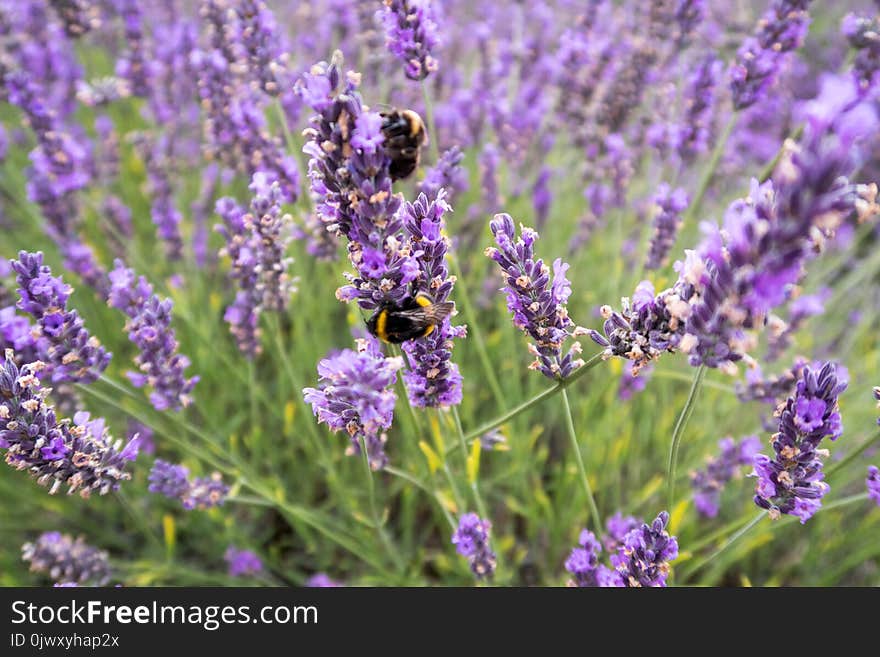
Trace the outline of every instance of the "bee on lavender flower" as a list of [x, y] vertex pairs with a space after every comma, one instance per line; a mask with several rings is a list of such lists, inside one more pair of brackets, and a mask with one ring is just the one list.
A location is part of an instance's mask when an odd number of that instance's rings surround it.
[[418, 166], [420, 158], [420, 149], [428, 143], [428, 135], [424, 122], [418, 113], [412, 110], [400, 110], [395, 107], [379, 113], [383, 119], [382, 131], [385, 138], [384, 149], [391, 162], [389, 170], [392, 180], [398, 180], [406, 178], [412, 174]]
[[428, 336], [454, 309], [454, 303], [449, 301], [436, 303], [426, 294], [420, 293], [398, 304], [385, 303], [367, 320], [367, 327], [370, 333], [386, 343], [399, 344], [409, 340]]

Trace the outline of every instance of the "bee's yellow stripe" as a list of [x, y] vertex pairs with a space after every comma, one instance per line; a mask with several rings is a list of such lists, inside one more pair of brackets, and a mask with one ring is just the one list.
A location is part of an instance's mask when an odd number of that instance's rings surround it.
[[378, 337], [384, 342], [388, 342], [388, 338], [386, 329], [387, 323], [388, 311], [384, 309], [380, 311], [380, 312], [377, 318], [376, 327], [376, 332]]
[[427, 295], [420, 294], [415, 297], [415, 301], [419, 306], [424, 307], [428, 307], [432, 305], [432, 301]]
[[422, 336], [422, 337], [426, 337], [432, 333], [435, 328], [435, 324], [429, 324], [425, 330]]

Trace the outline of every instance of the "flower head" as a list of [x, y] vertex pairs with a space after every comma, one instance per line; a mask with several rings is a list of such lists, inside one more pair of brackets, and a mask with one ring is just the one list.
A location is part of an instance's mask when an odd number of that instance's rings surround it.
[[869, 498], [873, 500], [880, 507], [880, 470], [875, 466], [872, 465], [868, 467], [868, 475], [866, 479], [866, 485], [868, 492]]
[[457, 552], [468, 559], [472, 571], [478, 579], [489, 578], [493, 576], [496, 565], [496, 556], [489, 545], [491, 525], [489, 521], [480, 519], [476, 513], [468, 513], [461, 516], [458, 527], [452, 537], [452, 542], [456, 547]]
[[440, 33], [432, 0], [384, 0], [385, 9], [378, 12], [385, 26], [387, 44], [389, 51], [404, 63], [406, 76], [413, 80], [423, 80], [431, 73], [437, 70], [438, 64], [431, 52], [440, 44]]
[[709, 458], [704, 468], [691, 474], [691, 482], [695, 507], [702, 516], [710, 518], [717, 516], [720, 508], [720, 498], [722, 490], [728, 481], [734, 477], [742, 466], [752, 465], [754, 457], [760, 449], [760, 442], [757, 436], [748, 436], [737, 442], [729, 437], [720, 440], [718, 444], [718, 454]]
[[676, 538], [666, 531], [670, 516], [665, 511], [660, 513], [653, 522], [632, 530], [626, 535], [617, 553], [611, 556], [611, 563], [624, 587], [640, 587], [644, 586], [659, 587], [665, 586], [670, 569], [669, 563], [678, 557], [678, 544]]
[[36, 541], [25, 543], [22, 547], [22, 559], [30, 564], [31, 571], [47, 575], [58, 585], [66, 586], [77, 585], [103, 586], [110, 580], [110, 567], [107, 553], [87, 544], [82, 537], [73, 538], [69, 535], [54, 531], [41, 534]]
[[233, 577], [237, 577], [255, 575], [261, 573], [263, 569], [263, 565], [260, 559], [253, 551], [245, 549], [239, 549], [231, 544], [227, 549], [224, 555], [224, 560], [227, 562], [229, 575]]
[[828, 450], [819, 449], [820, 442], [826, 437], [835, 440], [843, 433], [837, 398], [846, 388], [847, 384], [832, 362], [811, 366], [805, 366], [793, 394], [778, 411], [778, 432], [772, 437], [773, 457], [758, 453], [754, 458], [754, 475], [758, 479], [754, 501], [760, 507], [768, 510], [772, 518], [777, 518], [781, 514], [797, 515], [804, 524], [821, 505], [821, 499], [830, 488], [823, 480], [823, 460]]
[[375, 469], [381, 469], [388, 462], [384, 450], [385, 436], [383, 432], [391, 427], [396, 396], [393, 387], [397, 378], [397, 373], [403, 365], [401, 358], [384, 358], [375, 344], [362, 339], [358, 345], [358, 351], [346, 349], [322, 360], [318, 365], [319, 387], [303, 389], [304, 400], [311, 405], [318, 422], [323, 422], [334, 432], [345, 431], [351, 439], [351, 453], [361, 454], [362, 442], [366, 444], [370, 464]]

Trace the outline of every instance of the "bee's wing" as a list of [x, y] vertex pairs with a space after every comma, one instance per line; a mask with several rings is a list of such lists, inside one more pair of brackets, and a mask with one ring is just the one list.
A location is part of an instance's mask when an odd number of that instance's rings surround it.
[[417, 323], [434, 324], [438, 324], [454, 310], [454, 302], [448, 302], [434, 303], [409, 310], [396, 311], [394, 314], [399, 317], [409, 319]]

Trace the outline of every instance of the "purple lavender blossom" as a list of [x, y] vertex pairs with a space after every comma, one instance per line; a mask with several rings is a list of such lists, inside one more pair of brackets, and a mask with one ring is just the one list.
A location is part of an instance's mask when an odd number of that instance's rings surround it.
[[438, 68], [438, 64], [432, 53], [440, 44], [440, 31], [436, 21], [437, 17], [431, 0], [384, 0], [385, 9], [379, 11], [386, 33], [386, 43], [389, 51], [405, 64], [405, 75], [412, 80], [423, 80]]
[[185, 355], [178, 353], [178, 345], [171, 323], [172, 300], [168, 299], [162, 300], [153, 292], [153, 288], [143, 276], [137, 278], [133, 270], [126, 268], [120, 260], [116, 260], [114, 270], [110, 272], [111, 291], [109, 297], [109, 304], [123, 312], [128, 318], [125, 327], [130, 341], [136, 345], [141, 352], [133, 359], [138, 371], [129, 371], [127, 375], [132, 384], [138, 388], [146, 386], [151, 389], [150, 396], [151, 404], [158, 410], [177, 410], [192, 403], [191, 392], [198, 381], [198, 377], [185, 378], [184, 371], [191, 363]]
[[500, 265], [505, 285], [508, 309], [513, 315], [514, 325], [532, 338], [536, 344], [528, 347], [537, 359], [529, 367], [538, 370], [551, 379], [565, 378], [582, 365], [584, 361], [575, 357], [580, 351], [580, 344], [575, 341], [564, 357], [562, 353], [563, 342], [576, 333], [565, 305], [571, 293], [570, 283], [565, 274], [569, 266], [560, 259], [554, 260], [552, 274], [541, 258], [535, 261], [533, 245], [539, 237], [534, 230], [523, 226], [518, 238], [512, 218], [506, 214], [497, 214], [490, 224], [497, 246], [488, 248], [485, 254]]
[[238, 20], [237, 33], [250, 76], [268, 96], [278, 96], [285, 80], [287, 54], [283, 52], [274, 15], [262, 0], [241, 0], [235, 10]]
[[54, 531], [41, 534], [36, 541], [25, 543], [22, 547], [22, 559], [30, 564], [30, 571], [47, 575], [56, 585], [67, 586], [85, 585], [94, 586], [103, 586], [109, 581], [111, 574], [107, 553], [87, 544], [83, 537], [74, 538], [69, 535]]
[[165, 247], [166, 254], [170, 260], [180, 260], [183, 255], [183, 243], [180, 229], [182, 215], [176, 206], [174, 188], [172, 184], [172, 142], [163, 136], [153, 140], [145, 138], [138, 140], [139, 150], [144, 160], [147, 173], [149, 190], [151, 201], [151, 218]]
[[161, 495], [170, 499], [178, 499], [183, 497], [189, 489], [189, 471], [185, 466], [170, 463], [161, 459], [156, 459], [148, 477], [149, 485], [148, 490], [152, 493]]
[[224, 559], [228, 565], [228, 572], [230, 576], [235, 577], [250, 576], [260, 574], [263, 570], [263, 565], [261, 560], [253, 551], [245, 549], [239, 549], [231, 544], [227, 549], [224, 555]]
[[860, 91], [865, 93], [876, 87], [880, 70], [880, 17], [861, 16], [851, 13], [844, 17], [841, 28], [851, 47], [857, 51], [853, 64], [853, 74]]
[[869, 498], [875, 502], [880, 507], [880, 470], [875, 466], [872, 465], [868, 467], [868, 475], [866, 479], [866, 485], [868, 492]]
[[618, 391], [618, 398], [624, 401], [629, 401], [635, 394], [644, 390], [650, 377], [654, 368], [650, 365], [639, 369], [633, 361], [624, 365], [623, 371], [621, 375]]
[[319, 588], [334, 588], [344, 586], [341, 583], [332, 579], [326, 573], [316, 573], [308, 579], [305, 585], [306, 587]]
[[58, 277], [53, 277], [50, 268], [43, 264], [43, 254], [20, 251], [18, 260], [10, 262], [17, 276], [19, 299], [17, 307], [32, 316], [36, 322], [34, 337], [38, 358], [47, 364], [51, 380], [56, 383], [69, 382], [89, 383], [97, 380], [109, 364], [112, 355], [104, 350], [97, 339], [89, 334], [77, 312], [67, 308], [68, 299], [73, 290]]
[[487, 520], [482, 520], [476, 513], [466, 513], [460, 518], [458, 527], [452, 537], [452, 542], [459, 554], [467, 558], [470, 564], [471, 570], [477, 579], [491, 578], [494, 574], [497, 562], [495, 553], [491, 549], [489, 542], [490, 538], [491, 523]]
[[126, 435], [129, 440], [138, 437], [138, 445], [140, 452], [150, 455], [154, 454], [156, 449], [154, 437], [154, 432], [152, 428], [135, 420], [129, 420]]
[[618, 511], [613, 515], [606, 519], [606, 534], [603, 538], [603, 544], [607, 552], [612, 553], [617, 551], [630, 531], [639, 527], [642, 525], [642, 521], [632, 516], [624, 516]]
[[208, 476], [195, 478], [190, 484], [189, 488], [184, 494], [181, 499], [184, 509], [189, 510], [197, 509], [203, 510], [223, 505], [230, 491], [230, 487], [224, 483], [220, 474], [215, 472]]
[[742, 466], [751, 465], [760, 448], [760, 441], [757, 436], [748, 436], [736, 442], [730, 437], [723, 438], [718, 444], [718, 455], [708, 458], [704, 469], [691, 473], [691, 482], [695, 507], [702, 517], [715, 518], [720, 510], [720, 496], [725, 484], [734, 477]]
[[792, 299], [788, 306], [788, 321], [786, 322], [774, 315], [769, 316], [767, 322], [769, 328], [768, 337], [768, 349], [764, 361], [771, 362], [776, 360], [790, 347], [794, 336], [808, 319], [822, 314], [825, 309], [825, 302], [831, 297], [831, 289], [824, 288], [816, 294], [798, 296]]
[[310, 156], [309, 171], [312, 192], [317, 200], [316, 210], [329, 231], [347, 238], [349, 260], [357, 272], [345, 274], [350, 284], [337, 290], [337, 298], [346, 301], [357, 300], [361, 308], [372, 311], [386, 303], [400, 303], [409, 296], [409, 284], [419, 275], [419, 266], [408, 247], [399, 213], [400, 195], [393, 194], [389, 160], [382, 147], [381, 116], [364, 110], [357, 88], [358, 76], [350, 73], [343, 81], [341, 53], [337, 52], [330, 63], [319, 63], [297, 83], [298, 93], [316, 112], [306, 133], [309, 140], [303, 150]]
[[666, 183], [660, 183], [652, 200], [655, 208], [655, 215], [653, 221], [653, 234], [651, 238], [645, 267], [651, 270], [658, 269], [666, 265], [668, 261], [668, 255], [675, 242], [682, 223], [681, 215], [688, 206], [689, 200], [684, 189], [678, 188], [674, 190]]
[[800, 47], [807, 32], [810, 20], [807, 10], [811, 0], [773, 0], [767, 11], [758, 23], [753, 34], [744, 41], [737, 54], [736, 61], [731, 65], [730, 72], [734, 108], [741, 111], [760, 100], [775, 80], [787, 53]]
[[290, 215], [281, 213], [281, 188], [277, 182], [271, 182], [265, 174], [259, 172], [254, 175], [250, 188], [253, 194], [250, 213], [245, 214], [232, 198], [222, 198], [217, 203], [217, 211], [225, 223], [214, 228], [226, 239], [226, 246], [220, 250], [220, 255], [229, 257], [232, 264], [231, 278], [239, 285], [235, 301], [226, 311], [224, 318], [228, 323], [241, 351], [251, 357], [261, 352], [259, 324], [259, 316], [262, 311], [282, 312], [287, 308], [291, 296], [295, 291], [295, 279], [288, 273], [292, 260], [284, 255], [292, 235]]
[[361, 454], [361, 442], [365, 443], [370, 464], [373, 469], [382, 469], [388, 460], [383, 447], [386, 437], [384, 433], [392, 424], [396, 395], [393, 388], [397, 378], [397, 372], [403, 365], [401, 357], [384, 358], [375, 343], [367, 340], [358, 340], [358, 351], [346, 349], [322, 360], [318, 366], [319, 388], [305, 388], [303, 392], [305, 401], [310, 404], [319, 423], [323, 422], [334, 432], [345, 430], [351, 441], [350, 453]]
[[669, 520], [669, 514], [663, 510], [650, 525], [644, 524], [628, 533], [617, 553], [611, 556], [611, 563], [619, 578], [623, 587], [665, 587], [670, 570], [670, 562], [678, 557], [678, 541], [666, 531]]
[[118, 0], [117, 11], [123, 20], [123, 24], [126, 49], [116, 64], [116, 75], [128, 81], [133, 95], [145, 98], [149, 97], [151, 89], [151, 79], [154, 74], [154, 68], [149, 50], [149, 44], [144, 32], [141, 3], [137, 0]]
[[753, 401], [758, 401], [776, 406], [793, 392], [797, 382], [801, 377], [807, 362], [801, 358], [796, 358], [792, 366], [778, 375], [764, 376], [760, 367], [756, 366], [746, 370], [745, 383], [737, 382], [736, 387], [736, 393], [739, 400], [744, 402]]
[[714, 54], [704, 57], [692, 73], [685, 91], [685, 114], [675, 133], [673, 146], [683, 162], [690, 163], [699, 155], [708, 151], [712, 128], [713, 111], [716, 103], [716, 92], [722, 72], [723, 64]]
[[772, 438], [773, 458], [759, 453], [754, 459], [754, 474], [758, 479], [754, 501], [760, 507], [768, 510], [771, 518], [777, 518], [782, 514], [796, 515], [804, 523], [820, 508], [822, 498], [830, 488], [824, 481], [822, 458], [828, 456], [828, 451], [817, 446], [826, 435], [833, 441], [840, 437], [843, 431], [838, 405], [838, 395], [846, 389], [847, 383], [842, 379], [832, 362], [804, 368], [795, 391], [779, 412], [778, 432]]
[[617, 585], [617, 575], [599, 562], [599, 556], [602, 550], [601, 545], [593, 533], [584, 529], [580, 534], [577, 547], [572, 550], [564, 565], [565, 569], [572, 575], [572, 579], [568, 581], [568, 586], [577, 587], [604, 587]]
[[77, 492], [86, 499], [95, 491], [102, 495], [118, 489], [120, 482], [131, 478], [125, 470], [126, 462], [134, 460], [137, 454], [137, 437], [133, 438], [123, 447], [120, 441], [114, 441], [104, 428], [103, 421], [71, 423], [57, 418], [54, 408], [46, 402], [50, 390], [41, 386], [37, 375], [43, 367], [39, 361], [19, 367], [15, 363], [13, 351], [7, 349], [0, 374], [0, 449], [6, 449], [6, 463], [18, 470], [27, 470], [39, 485], [50, 486], [50, 494], [54, 494], [64, 485], [68, 486], [68, 495]]
[[423, 193], [430, 198], [435, 197], [441, 189], [445, 189], [450, 202], [459, 194], [467, 190], [469, 186], [467, 171], [461, 164], [464, 158], [464, 154], [458, 146], [454, 146], [442, 153], [438, 162], [433, 166], [426, 169], [424, 179], [418, 183], [419, 192]]
[[[422, 338], [405, 342], [402, 347], [407, 356], [409, 368], [404, 374], [409, 400], [416, 407], [446, 407], [459, 404], [462, 398], [462, 379], [457, 365], [451, 361], [453, 338], [465, 336], [466, 330], [464, 326], [452, 326], [449, 316], [430, 333]], [[455, 281], [449, 274], [446, 262], [446, 256], [449, 246], [447, 238], [442, 235], [444, 224], [443, 214], [451, 209], [445, 201], [445, 193], [442, 188], [431, 201], [423, 192], [413, 204], [407, 203], [401, 208], [404, 226], [410, 237], [412, 251], [416, 252], [420, 273], [414, 284], [437, 303], [448, 301]]]

